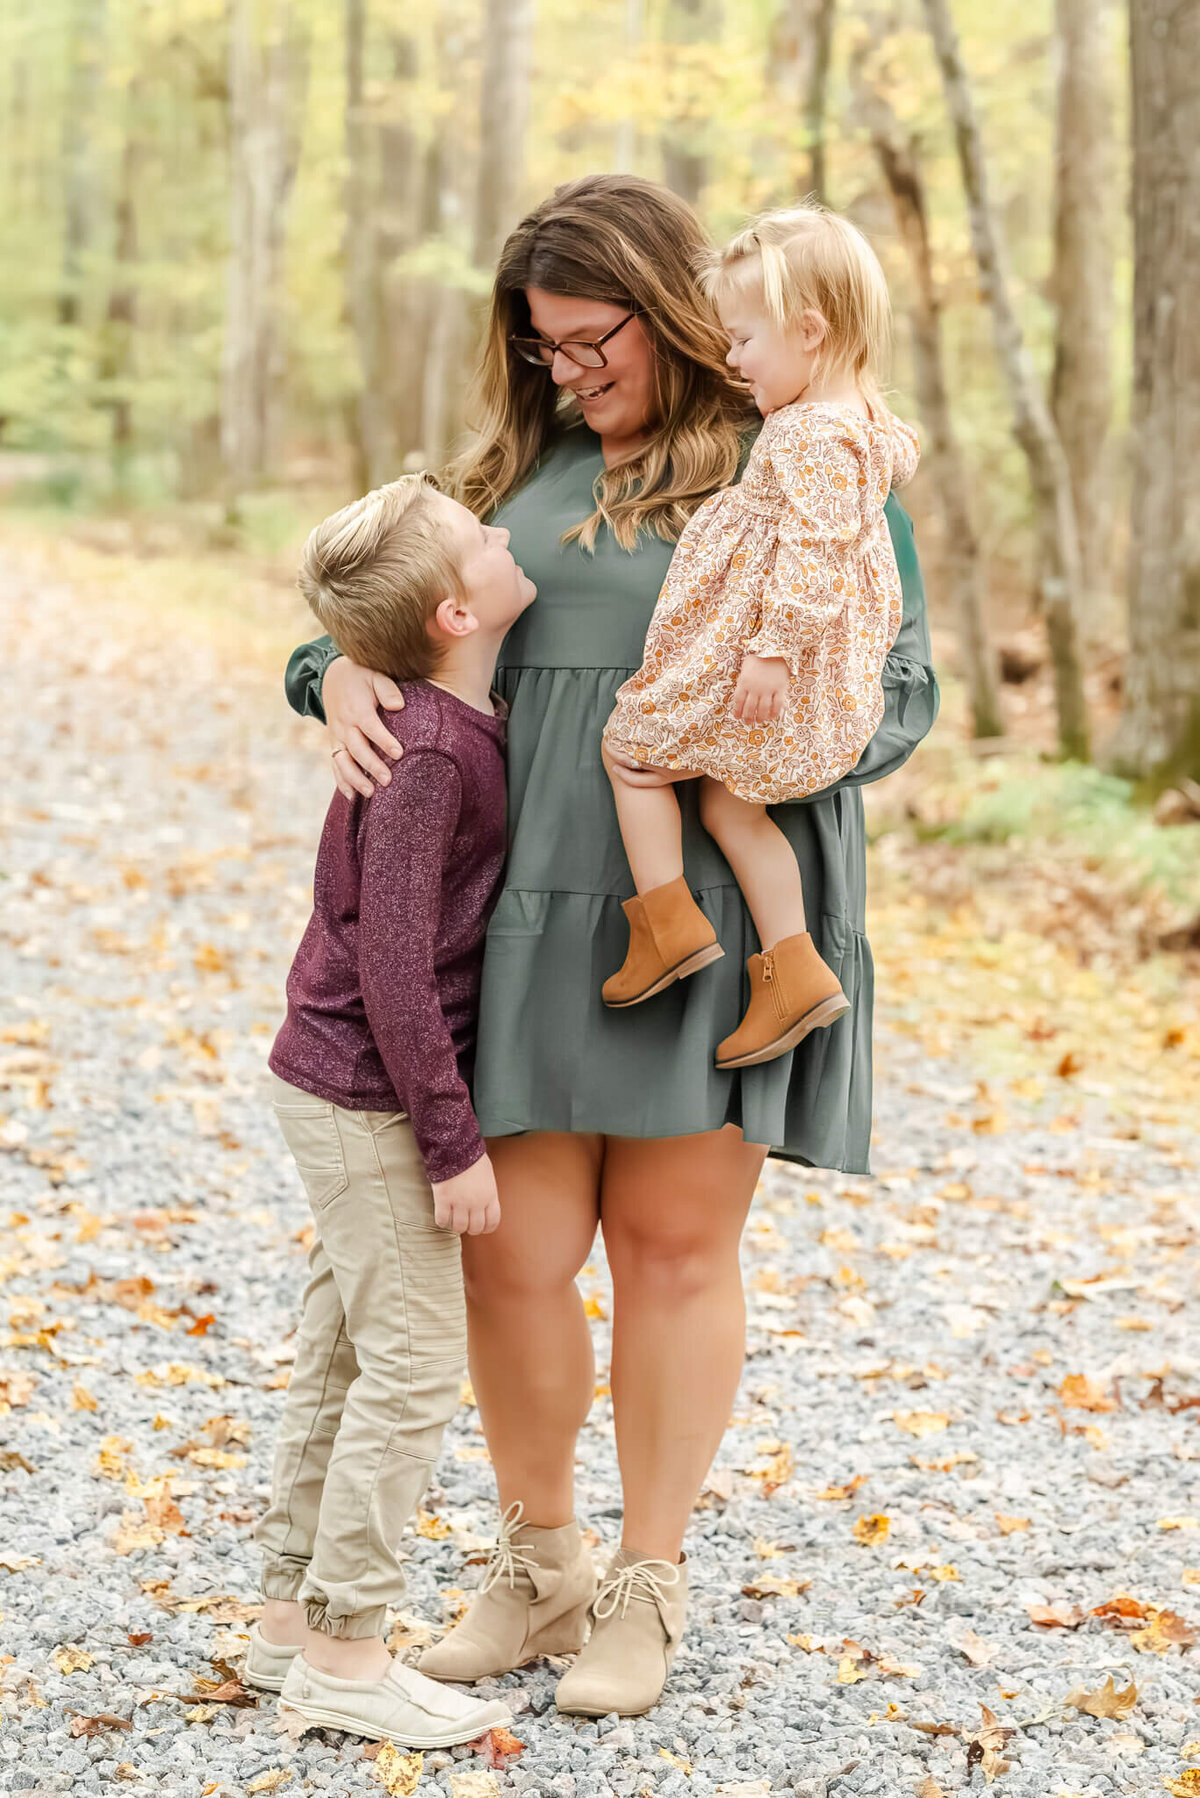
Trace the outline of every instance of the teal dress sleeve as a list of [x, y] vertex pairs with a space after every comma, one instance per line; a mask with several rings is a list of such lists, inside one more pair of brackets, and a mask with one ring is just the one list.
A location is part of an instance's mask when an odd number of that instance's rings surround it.
[[312, 716], [324, 724], [325, 715], [321, 694], [323, 678], [331, 662], [340, 654], [327, 634], [296, 648], [289, 657], [285, 674], [285, 692], [289, 705], [302, 716]]

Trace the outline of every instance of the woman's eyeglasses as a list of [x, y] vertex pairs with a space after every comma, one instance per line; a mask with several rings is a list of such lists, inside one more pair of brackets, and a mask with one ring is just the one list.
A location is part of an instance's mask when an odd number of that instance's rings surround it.
[[611, 340], [636, 314], [631, 311], [599, 339], [594, 341], [566, 341], [557, 343], [538, 338], [510, 336], [508, 340], [515, 353], [530, 363], [546, 367], [551, 366], [556, 353], [561, 351], [579, 366], [599, 369], [608, 365], [602, 346]]

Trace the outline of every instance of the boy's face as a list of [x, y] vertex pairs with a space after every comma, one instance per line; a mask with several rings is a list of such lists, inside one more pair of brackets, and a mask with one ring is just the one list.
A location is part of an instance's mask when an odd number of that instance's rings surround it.
[[731, 298], [720, 307], [721, 322], [731, 341], [726, 364], [749, 384], [755, 404], [764, 416], [794, 401], [806, 389], [813, 374], [814, 350], [821, 339], [812, 342], [811, 314], [806, 314], [796, 327], [785, 331], [766, 315], [748, 294]]
[[441, 492], [431, 496], [455, 542], [463, 583], [462, 603], [476, 618], [481, 626], [490, 631], [504, 631], [528, 606], [536, 596], [536, 589], [508, 550], [510, 532], [506, 528], [482, 524], [466, 507]]

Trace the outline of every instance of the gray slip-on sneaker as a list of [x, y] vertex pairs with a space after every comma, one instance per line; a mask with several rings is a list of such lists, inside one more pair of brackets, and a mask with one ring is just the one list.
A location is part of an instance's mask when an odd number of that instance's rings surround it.
[[338, 1729], [411, 1749], [430, 1749], [468, 1743], [495, 1727], [510, 1725], [512, 1718], [505, 1705], [497, 1701], [482, 1702], [424, 1676], [416, 1669], [394, 1660], [385, 1678], [378, 1682], [346, 1680], [311, 1667], [302, 1652], [295, 1655], [281, 1691], [281, 1704], [298, 1713], [309, 1727]]
[[245, 1685], [273, 1693], [280, 1693], [291, 1663], [303, 1645], [282, 1646], [271, 1643], [262, 1636], [259, 1625], [256, 1621], [251, 1626], [242, 1677]]

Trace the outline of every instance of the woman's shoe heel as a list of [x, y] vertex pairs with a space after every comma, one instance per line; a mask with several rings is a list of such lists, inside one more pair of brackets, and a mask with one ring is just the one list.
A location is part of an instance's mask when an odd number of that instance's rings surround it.
[[542, 1632], [530, 1640], [528, 1647], [530, 1657], [576, 1654], [581, 1650], [587, 1638], [589, 1627], [590, 1600], [580, 1604], [557, 1619]]

